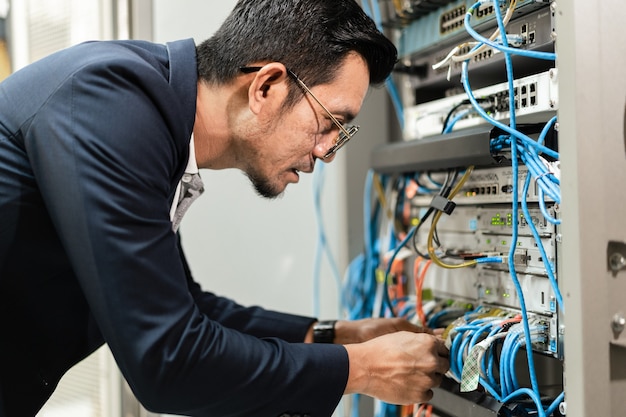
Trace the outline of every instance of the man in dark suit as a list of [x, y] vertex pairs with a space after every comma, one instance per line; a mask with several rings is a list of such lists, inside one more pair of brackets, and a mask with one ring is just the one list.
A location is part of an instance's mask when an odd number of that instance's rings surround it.
[[189, 200], [201, 192], [197, 169], [237, 168], [246, 173], [261, 196], [276, 197], [303, 172], [312, 172], [316, 158], [328, 162], [357, 129], [346, 125], [358, 114], [369, 85], [384, 82], [396, 61], [396, 50], [353, 0], [241, 0], [215, 36], [196, 47], [191, 39], [161, 45], [137, 41], [91, 42], [60, 51], [10, 76], [0, 87], [0, 416], [31, 416], [41, 408], [67, 370], [106, 342], [138, 399], [150, 410], [189, 415], [225, 416], [330, 415], [344, 393], [361, 393], [396, 403], [426, 402], [448, 367], [447, 351], [440, 340], [403, 320], [370, 320], [319, 324], [316, 319], [245, 307], [202, 290], [192, 279], [175, 231]]

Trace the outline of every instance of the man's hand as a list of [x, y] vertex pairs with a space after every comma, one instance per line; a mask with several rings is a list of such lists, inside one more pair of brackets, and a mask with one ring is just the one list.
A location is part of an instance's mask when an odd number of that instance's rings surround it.
[[436, 336], [426, 333], [418, 333], [406, 331], [400, 331], [381, 336], [362, 343], [349, 344], [345, 346], [348, 352], [350, 366], [348, 383], [345, 392], [346, 394], [361, 393], [392, 404], [408, 404], [423, 403], [429, 401], [433, 395], [432, 388], [440, 385], [443, 376], [449, 368], [449, 353], [442, 340]]
[[348, 321], [339, 320], [335, 325], [335, 338], [334, 343], [340, 344], [361, 343], [386, 334], [402, 331], [406, 331], [416, 333], [432, 333], [431, 329], [425, 329], [415, 325], [402, 318], [371, 318], [362, 320]]

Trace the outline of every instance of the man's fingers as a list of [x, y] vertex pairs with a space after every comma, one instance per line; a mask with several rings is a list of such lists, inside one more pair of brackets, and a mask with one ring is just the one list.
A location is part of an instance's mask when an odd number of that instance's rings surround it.
[[443, 374], [441, 373], [437, 373], [433, 378], [433, 387], [438, 387], [441, 385], [443, 378]]
[[433, 391], [429, 389], [429, 390], [422, 393], [421, 398], [420, 398], [415, 402], [418, 403], [426, 403], [430, 401], [433, 397], [434, 396], [434, 392]]
[[443, 357], [439, 357], [439, 358], [435, 372], [441, 375], [445, 374], [449, 369], [450, 365], [448, 358]]
[[444, 341], [439, 339], [438, 341], [437, 339], [437, 353], [439, 356], [448, 357], [449, 355], [449, 349], [445, 346], [445, 342]]

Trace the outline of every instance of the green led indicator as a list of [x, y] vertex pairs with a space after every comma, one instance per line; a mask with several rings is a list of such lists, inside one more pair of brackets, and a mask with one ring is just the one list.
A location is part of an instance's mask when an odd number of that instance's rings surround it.
[[500, 215], [496, 215], [495, 217], [492, 217], [491, 222], [492, 226], [504, 226], [505, 224], [505, 220], [500, 217]]

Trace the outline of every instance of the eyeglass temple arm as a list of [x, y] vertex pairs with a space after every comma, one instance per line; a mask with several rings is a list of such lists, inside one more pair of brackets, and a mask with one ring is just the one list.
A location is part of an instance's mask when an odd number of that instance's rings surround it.
[[349, 137], [352, 135], [348, 132], [345, 128], [335, 117], [317, 98], [298, 76], [291, 70], [287, 69], [287, 70], [290, 75], [320, 106], [327, 113], [331, 119], [344, 134]]
[[[306, 85], [293, 71], [286, 67], [287, 72], [322, 108], [326, 112], [333, 122], [342, 132], [348, 140], [352, 135], [353, 133], [348, 132], [345, 128], [327, 108], [323, 105]], [[253, 66], [247, 67], [244, 66], [239, 68], [241, 72], [248, 74], [259, 71], [262, 67], [257, 66]], [[331, 154], [331, 151], [337, 150], [337, 145], [334, 145], [331, 149], [327, 155]]]

